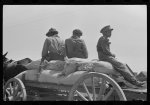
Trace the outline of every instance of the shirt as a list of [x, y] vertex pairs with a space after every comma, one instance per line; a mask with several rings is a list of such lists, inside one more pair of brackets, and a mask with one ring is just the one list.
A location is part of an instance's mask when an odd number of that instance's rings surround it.
[[102, 36], [102, 38], [101, 36], [99, 40], [98, 41], [97, 46], [97, 50], [99, 58], [100, 59], [102, 59], [106, 57], [110, 57], [114, 56], [110, 51], [110, 45], [109, 47], [110, 43], [108, 38], [107, 40], [106, 38]]
[[83, 40], [76, 36], [72, 36], [72, 37], [65, 40], [66, 52], [66, 56], [67, 54], [68, 58], [76, 57], [79, 58], [88, 58], [88, 53], [87, 48], [85, 44], [84, 40]]
[[42, 55], [43, 58], [47, 57], [49, 54], [54, 53], [65, 56], [65, 42], [57, 35], [53, 35], [55, 36], [51, 36], [47, 38], [46, 38], [43, 46]]

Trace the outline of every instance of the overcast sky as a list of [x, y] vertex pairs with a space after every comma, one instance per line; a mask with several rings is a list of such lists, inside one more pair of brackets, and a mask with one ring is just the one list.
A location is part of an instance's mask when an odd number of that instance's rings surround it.
[[77, 28], [81, 29], [83, 31], [83, 35], [81, 38], [85, 40], [89, 54], [89, 59], [98, 59], [96, 48], [97, 41], [102, 34], [100, 33], [100, 29], [106, 25], [110, 25], [114, 29], [112, 32], [112, 36], [110, 39], [111, 43], [110, 47], [112, 52], [116, 54], [117, 58], [123, 62], [126, 62], [133, 70], [138, 72], [143, 70], [147, 70], [147, 9], [146, 5], [4, 5], [3, 8], [3, 55], [7, 50], [8, 52], [7, 58], [11, 59], [18, 60], [28, 57], [32, 59], [32, 60], [36, 60], [41, 58], [41, 53], [44, 41], [46, 37], [45, 35], [51, 27], [56, 28], [59, 32], [59, 36], [64, 39], [68, 38], [72, 35], [72, 31]]

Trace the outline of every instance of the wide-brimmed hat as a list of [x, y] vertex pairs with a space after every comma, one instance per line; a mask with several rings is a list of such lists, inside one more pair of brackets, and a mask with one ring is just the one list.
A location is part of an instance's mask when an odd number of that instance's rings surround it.
[[107, 31], [112, 31], [113, 29], [109, 26], [111, 25], [108, 25], [104, 27], [99, 31], [102, 33], [106, 32]]
[[46, 36], [52, 36], [59, 33], [58, 32], [55, 28], [50, 28], [48, 32], [47, 31]]
[[79, 29], [74, 29], [73, 31], [73, 35], [82, 36], [82, 31]]

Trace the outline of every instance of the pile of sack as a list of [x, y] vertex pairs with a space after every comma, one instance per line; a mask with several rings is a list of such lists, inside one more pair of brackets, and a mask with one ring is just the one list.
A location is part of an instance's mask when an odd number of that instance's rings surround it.
[[[65, 75], [65, 76], [77, 71], [93, 71], [103, 73], [109, 74], [110, 73], [116, 74], [116, 72], [110, 63], [102, 61], [93, 61], [88, 59], [76, 58], [70, 58], [65, 61], [55, 60], [49, 61], [49, 62], [45, 60], [42, 64], [43, 65], [42, 68], [44, 70], [50, 70], [61, 71], [61, 74], [59, 75]], [[32, 69], [38, 70], [40, 65], [41, 60], [36, 60], [38, 61], [33, 61], [25, 66], [30, 70], [34, 70]]]
[[[45, 60], [44, 61], [42, 64], [42, 69], [47, 70], [51, 70], [62, 71], [64, 69], [65, 61], [55, 60], [53, 60], [49, 62]], [[30, 70], [38, 70], [39, 69], [41, 60], [35, 60], [37, 61], [32, 61], [32, 62], [26, 65], [26, 68]]]

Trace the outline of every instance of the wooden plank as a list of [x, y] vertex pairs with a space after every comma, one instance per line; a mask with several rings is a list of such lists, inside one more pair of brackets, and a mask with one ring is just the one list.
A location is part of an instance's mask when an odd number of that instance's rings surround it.
[[147, 100], [147, 93], [143, 92], [138, 92], [134, 90], [129, 89], [131, 90], [124, 90], [124, 93], [128, 101], [138, 100], [145, 101]]
[[33, 87], [42, 88], [52, 89], [63, 90], [70, 91], [70, 90], [72, 87], [72, 85], [56, 84], [57, 83], [46, 83], [42, 82], [32, 81], [31, 80], [29, 81], [27, 80], [24, 82], [25, 86]]
[[135, 92], [140, 93], [147, 93], [147, 89], [123, 89], [123, 91]]

